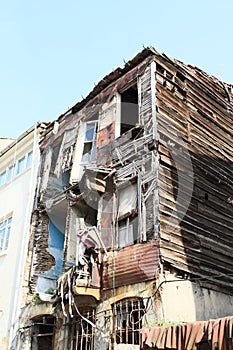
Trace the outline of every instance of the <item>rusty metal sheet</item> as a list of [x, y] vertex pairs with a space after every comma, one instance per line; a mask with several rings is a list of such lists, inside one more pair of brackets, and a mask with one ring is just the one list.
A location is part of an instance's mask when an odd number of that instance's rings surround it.
[[148, 346], [153, 349], [175, 349], [180, 350], [191, 349], [193, 350], [197, 348], [197, 344], [204, 345], [207, 341], [213, 350], [218, 345], [218, 350], [232, 349], [233, 341], [232, 335], [233, 317], [226, 317], [213, 320], [183, 323], [165, 326], [155, 326], [146, 329], [142, 329], [142, 340], [143, 344]]
[[103, 272], [103, 288], [108, 289], [113, 288], [113, 286], [117, 287], [129, 284], [137, 283], [145, 281], [152, 280], [158, 275], [159, 269], [158, 243], [155, 239], [151, 241], [146, 243], [142, 243], [136, 244], [123, 248], [116, 253], [115, 257], [109, 257], [108, 261], [104, 263]]

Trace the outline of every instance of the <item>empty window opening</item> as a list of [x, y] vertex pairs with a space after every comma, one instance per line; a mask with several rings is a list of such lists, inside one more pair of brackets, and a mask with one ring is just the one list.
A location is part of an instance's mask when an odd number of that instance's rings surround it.
[[144, 314], [144, 310], [143, 303], [142, 299], [137, 299], [133, 298], [131, 299], [127, 299], [117, 302], [112, 305], [113, 317], [113, 339], [114, 343], [119, 344], [126, 344], [141, 345], [140, 333], [140, 329], [142, 328], [142, 318]]
[[157, 63], [156, 65], [157, 73], [158, 71], [161, 75], [165, 75], [165, 68], [161, 66], [161, 65]]
[[54, 346], [54, 333], [55, 321], [54, 317], [49, 315], [50, 316], [45, 316], [39, 317], [35, 319], [32, 328], [32, 336], [31, 349], [34, 350], [52, 350]]
[[181, 80], [183, 82], [185, 82], [185, 76], [179, 72], [176, 73], [177, 78]]
[[137, 84], [135, 84], [128, 89], [121, 93], [121, 135], [134, 127], [138, 122], [138, 95]]

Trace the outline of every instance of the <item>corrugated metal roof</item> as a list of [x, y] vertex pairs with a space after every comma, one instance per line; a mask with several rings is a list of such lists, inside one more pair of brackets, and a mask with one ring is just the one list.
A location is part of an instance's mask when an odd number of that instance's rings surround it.
[[123, 248], [117, 252], [115, 256], [109, 256], [108, 261], [104, 264], [103, 273], [103, 288], [108, 289], [121, 286], [128, 284], [132, 284], [145, 281], [152, 280], [158, 275], [159, 270], [159, 266], [158, 243], [155, 239], [146, 243], [142, 243], [133, 245]]

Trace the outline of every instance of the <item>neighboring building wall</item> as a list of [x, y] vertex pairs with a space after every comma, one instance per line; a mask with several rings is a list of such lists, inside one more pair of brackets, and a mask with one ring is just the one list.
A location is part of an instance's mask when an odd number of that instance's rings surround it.
[[15, 140], [11, 138], [0, 138], [0, 152], [5, 148], [11, 143]]
[[0, 212], [0, 218], [1, 224], [10, 218], [11, 223], [8, 229], [8, 242], [3, 243], [6, 236], [6, 230], [1, 226], [0, 274], [1, 278], [0, 303], [0, 349], [7, 349], [7, 344], [11, 342], [17, 331], [18, 319], [23, 296], [24, 272], [29, 235], [31, 217], [37, 181], [37, 173], [39, 164], [38, 129], [33, 127], [24, 134], [1, 153], [0, 174], [2, 180], [0, 190], [0, 199], [1, 203]]
[[174, 274], [167, 272], [165, 276], [161, 276], [160, 282], [154, 294], [154, 297], [157, 302], [157, 309], [158, 321], [168, 323], [171, 321], [178, 323], [178, 322], [203, 321], [224, 317], [232, 315], [233, 305], [233, 296], [228, 294], [205, 288], [196, 282], [194, 282], [180, 278], [174, 278]]

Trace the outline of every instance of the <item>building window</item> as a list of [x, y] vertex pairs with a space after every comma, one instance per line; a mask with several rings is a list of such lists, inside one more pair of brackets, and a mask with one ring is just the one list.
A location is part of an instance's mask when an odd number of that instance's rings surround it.
[[5, 251], [7, 250], [10, 236], [11, 227], [12, 221], [12, 217], [9, 217], [9, 218], [5, 220], [0, 222], [0, 253]]
[[96, 142], [97, 136], [98, 122], [96, 121], [90, 121], [92, 122], [87, 122], [85, 126], [85, 134], [83, 152], [81, 161], [84, 163], [91, 162], [95, 161], [96, 157]]
[[137, 243], [138, 241], [138, 217], [136, 216], [133, 217], [131, 216], [119, 221], [118, 222], [118, 247], [120, 248]]
[[28, 168], [32, 166], [32, 160], [33, 152], [31, 151], [17, 161], [12, 165], [10, 166], [0, 174], [0, 186], [1, 186], [9, 182], [17, 175], [21, 173]]
[[31, 347], [32, 349], [41, 350], [50, 350], [54, 349], [54, 337], [55, 319], [53, 316], [49, 315], [44, 315], [46, 316], [39, 317], [33, 320], [32, 331], [32, 338]]
[[[70, 330], [70, 344], [69, 349], [92, 350], [94, 349], [94, 339], [95, 329], [92, 325], [96, 323], [95, 314], [95, 309], [91, 309], [87, 310], [80, 308], [80, 315], [75, 315], [72, 319]], [[80, 317], [81, 314], [84, 317]]]
[[138, 298], [131, 298], [129, 299], [125, 299], [115, 303], [112, 305], [113, 317], [113, 340], [115, 344], [126, 344], [141, 345], [140, 332], [142, 325], [142, 318], [144, 314], [144, 310], [143, 303], [142, 299]]
[[32, 163], [32, 159], [33, 153], [32, 151], [27, 154], [26, 167], [27, 168], [31, 167]]
[[12, 179], [14, 175], [15, 168], [15, 164], [13, 165], [9, 167], [8, 166], [7, 175], [6, 182], [10, 182]]
[[6, 171], [3, 171], [0, 175], [0, 185], [1, 187], [4, 183], [5, 185], [6, 179]]
[[24, 169], [25, 167], [26, 161], [25, 156], [23, 157], [22, 158], [18, 160], [17, 165], [16, 171], [16, 175], [20, 174]]
[[138, 95], [137, 84], [135, 84], [122, 92], [121, 95], [121, 135], [131, 129], [137, 124], [139, 120], [138, 103]]
[[128, 186], [120, 189], [118, 189], [118, 247], [121, 248], [138, 242], [138, 234], [139, 232], [138, 227], [137, 204], [137, 184], [133, 184], [129, 183]]

